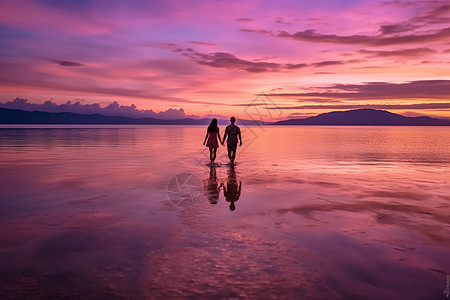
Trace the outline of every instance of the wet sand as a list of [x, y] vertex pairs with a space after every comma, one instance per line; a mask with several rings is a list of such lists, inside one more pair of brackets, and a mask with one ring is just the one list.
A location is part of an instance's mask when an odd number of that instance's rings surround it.
[[[218, 161], [223, 163], [215, 168], [206, 167], [207, 154], [201, 146], [203, 128], [152, 127], [124, 129], [83, 129], [2, 131], [0, 149], [0, 293], [3, 299], [48, 298], [105, 299], [187, 298], [368, 299], [443, 299], [450, 267], [450, 188], [448, 174], [450, 163], [450, 130], [431, 134], [425, 129], [400, 132], [398, 128], [380, 128], [370, 131], [353, 128], [299, 128], [295, 131], [269, 127], [252, 129], [259, 136], [245, 142], [250, 146], [239, 148], [237, 166], [228, 166], [224, 148], [219, 148]], [[184, 146], [172, 152], [174, 142]], [[247, 127], [246, 137], [252, 136]]]

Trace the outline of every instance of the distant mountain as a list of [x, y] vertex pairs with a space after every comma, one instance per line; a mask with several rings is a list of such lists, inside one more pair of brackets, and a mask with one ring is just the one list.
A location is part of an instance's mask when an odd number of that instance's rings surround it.
[[[51, 113], [39, 111], [27, 111], [11, 109], [0, 108], [0, 124], [87, 124], [98, 125], [102, 124], [107, 125], [188, 125], [209, 125], [211, 118], [195, 119], [190, 118], [167, 120], [152, 118], [132, 118], [120, 116], [106, 116], [99, 114], [81, 114], [65, 112], [57, 113]], [[260, 125], [265, 123], [258, 121], [237, 119], [236, 124], [255, 125]], [[224, 125], [230, 122], [227, 120], [218, 120], [219, 125]]]
[[358, 110], [338, 111], [320, 114], [316, 116], [303, 119], [291, 119], [272, 123], [275, 125], [366, 125], [379, 126], [383, 125], [388, 126], [450, 126], [450, 121], [441, 119], [433, 118], [425, 116], [415, 117], [407, 117], [382, 110], [368, 109], [356, 109]]

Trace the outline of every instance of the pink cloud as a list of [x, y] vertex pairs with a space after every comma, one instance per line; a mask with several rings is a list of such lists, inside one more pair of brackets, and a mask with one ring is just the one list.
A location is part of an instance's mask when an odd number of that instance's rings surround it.
[[372, 36], [366, 35], [361, 35], [341, 36], [333, 34], [321, 34], [312, 29], [297, 32], [293, 34], [283, 31], [277, 34], [278, 37], [287, 38], [302, 41], [320, 43], [328, 43], [348, 45], [358, 45], [379, 46], [383, 46], [403, 44], [426, 43], [440, 41], [447, 41], [450, 37], [450, 28], [444, 28], [429, 34], [413, 34], [401, 36], [389, 37], [382, 35], [376, 35]]
[[326, 90], [326, 92], [284, 93], [271, 93], [267, 96], [276, 97], [319, 97], [333, 99], [358, 100], [375, 99], [386, 99], [390, 100], [405, 99], [448, 99], [450, 96], [450, 80], [423, 80], [403, 83], [374, 82], [359, 84], [336, 84], [325, 87], [314, 87], [318, 90]]
[[196, 45], [209, 46], [217, 46], [217, 44], [204, 42], [196, 41], [188, 41], [188, 43]]
[[363, 49], [358, 51], [360, 53], [374, 57], [414, 57], [419, 56], [423, 57], [423, 56], [436, 53], [436, 51], [432, 49], [424, 47], [421, 48], [407, 49], [394, 50], [390, 51], [381, 51], [367, 50]]
[[[450, 109], [450, 103], [442, 102], [438, 103], [427, 103], [405, 104], [346, 104], [324, 105], [319, 105], [321, 104], [313, 105], [284, 106], [273, 108], [273, 109], [292, 110], [305, 110], [303, 109], [312, 110], [318, 109], [323, 110], [339, 110], [360, 109], [367, 108], [389, 110], [416, 109], [417, 110], [433, 110]], [[326, 100], [322, 102], [327, 102]]]
[[164, 119], [200, 118], [199, 116], [193, 115], [186, 115], [183, 108], [177, 109], [170, 108], [164, 111], [156, 112], [152, 110], [142, 110], [137, 108], [134, 104], [128, 105], [120, 105], [117, 100], [102, 108], [98, 103], [90, 104], [82, 104], [78, 101], [74, 103], [68, 101], [63, 104], [57, 104], [50, 100], [47, 101], [41, 104], [31, 103], [26, 99], [16, 98], [15, 100], [4, 103], [0, 102], [0, 108], [17, 109], [28, 111], [41, 111], [54, 113], [59, 112], [69, 112], [83, 114], [99, 114], [107, 116], [124, 116], [134, 118], [144, 118], [146, 117]]

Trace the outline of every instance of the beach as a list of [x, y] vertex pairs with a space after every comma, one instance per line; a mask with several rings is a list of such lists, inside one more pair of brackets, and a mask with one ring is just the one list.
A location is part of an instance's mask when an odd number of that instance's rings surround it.
[[450, 150], [450, 128], [358, 126], [242, 126], [243, 146], [238, 148], [236, 166], [229, 165], [225, 147], [219, 147], [216, 166], [208, 166], [208, 150], [202, 143], [206, 128], [199, 126], [36, 126], [0, 128], [0, 293], [3, 299], [37, 298], [118, 299], [200, 298], [333, 299], [443, 299], [450, 267]]

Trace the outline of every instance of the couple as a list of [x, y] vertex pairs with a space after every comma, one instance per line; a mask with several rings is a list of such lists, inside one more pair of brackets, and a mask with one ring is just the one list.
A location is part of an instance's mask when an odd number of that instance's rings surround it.
[[210, 175], [206, 183], [206, 188], [208, 193], [208, 197], [211, 204], [217, 204], [219, 199], [220, 188], [223, 188], [224, 198], [225, 196], [226, 201], [230, 203], [229, 207], [232, 212], [236, 209], [235, 202], [239, 200], [241, 193], [242, 182], [238, 182], [235, 170], [234, 165], [230, 165], [230, 167], [228, 170], [228, 175], [227, 182], [219, 184], [216, 172], [216, 168], [210, 165]]
[[238, 137], [240, 146], [242, 146], [242, 140], [241, 135], [240, 128], [234, 124], [235, 122], [235, 117], [231, 117], [230, 120], [231, 124], [227, 126], [225, 132], [224, 136], [222, 141], [219, 132], [219, 128], [217, 125], [217, 119], [215, 118], [213, 119], [208, 127], [204, 142], [202, 143], [209, 148], [210, 152], [210, 162], [214, 163], [216, 156], [216, 152], [219, 145], [217, 139], [219, 139], [220, 143], [223, 145], [228, 136], [227, 144], [228, 154], [231, 163], [234, 163], [234, 159], [235, 160], [238, 141]]

